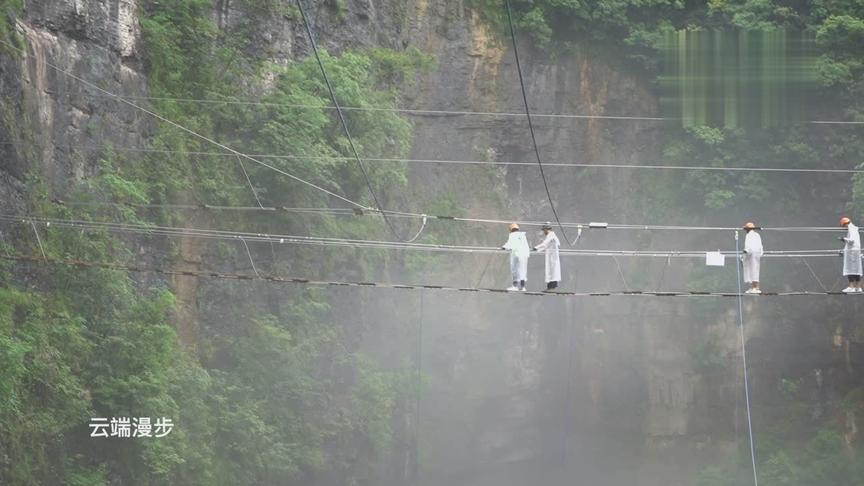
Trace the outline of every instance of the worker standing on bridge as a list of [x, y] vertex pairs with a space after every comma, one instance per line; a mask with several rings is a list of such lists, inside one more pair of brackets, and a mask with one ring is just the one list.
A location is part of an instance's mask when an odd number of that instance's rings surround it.
[[530, 251], [525, 232], [520, 231], [519, 225], [512, 222], [509, 226], [509, 235], [508, 240], [501, 248], [505, 250], [510, 250], [510, 263], [512, 278], [512, 286], [507, 289], [509, 291], [526, 291], [528, 257], [529, 259]]
[[843, 291], [845, 293], [857, 293], [862, 292], [861, 283], [862, 270], [861, 251], [861, 242], [858, 227], [852, 223], [849, 217], [843, 217], [840, 221], [840, 225], [847, 228], [847, 233], [845, 237], [838, 238], [845, 243], [843, 251], [844, 262], [843, 267], [843, 275], [847, 277], [849, 284]]
[[544, 240], [533, 248], [534, 251], [544, 251], [545, 255], [545, 281], [547, 286], [546, 290], [550, 291], [556, 288], [561, 279], [560, 261], [559, 252], [560, 242], [553, 230], [551, 223], [547, 222], [541, 227], [545, 236]]
[[756, 225], [752, 222], [747, 222], [743, 228], [746, 233], [742, 258], [744, 281], [751, 286], [745, 293], [752, 294], [761, 294], [760, 283], [759, 285], [761, 259], [763, 252], [763, 247], [761, 237], [757, 230]]

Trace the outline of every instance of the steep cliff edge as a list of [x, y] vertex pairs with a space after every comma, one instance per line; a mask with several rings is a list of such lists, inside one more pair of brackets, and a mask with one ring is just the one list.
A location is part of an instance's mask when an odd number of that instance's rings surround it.
[[[732, 306], [629, 300], [538, 300], [437, 294], [426, 296], [422, 361], [428, 384], [423, 393], [419, 431], [407, 424], [405, 434], [419, 436], [421, 478], [428, 484], [517, 485], [544, 477], [551, 482], [578, 479], [586, 484], [689, 485], [694, 474], [721, 456], [733, 458], [745, 439], [737, 326]], [[29, 1], [14, 23], [26, 52], [0, 60], [0, 93], [2, 97], [0, 199], [13, 211], [26, 209], [30, 176], [40, 179], [52, 198], [61, 198], [97, 172], [106, 147], [144, 148], [156, 130], [154, 120], [128, 106], [97, 94], [48, 66], [48, 62], [120, 95], [147, 96], [148, 84], [142, 61], [139, 2], [124, 0], [95, 1]], [[468, 3], [439, 0], [351, 0], [318, 3], [311, 9], [320, 44], [335, 54], [354, 48], [381, 46], [402, 50], [410, 44], [434, 56], [439, 66], [406, 88], [402, 100], [406, 108], [509, 113], [505, 116], [415, 115], [411, 159], [534, 161], [511, 49]], [[753, 319], [754, 387], [773, 390], [778, 379], [802, 376], [799, 394], [811, 393], [808, 406], [818, 410], [855, 383], [854, 330], [822, 327], [808, 331], [806, 318], [788, 322], [760, 302], [746, 306]], [[552, 57], [522, 40], [529, 98], [534, 112], [648, 116], [656, 114], [656, 101], [647, 81], [585, 50]], [[409, 163], [407, 188], [385, 194], [391, 207], [422, 212], [443, 200], [472, 217], [552, 218], [536, 166], [478, 167]], [[662, 149], [657, 122], [590, 119], [539, 119], [536, 128], [546, 162], [650, 164], [656, 162]], [[625, 222], [641, 214], [638, 200], [627, 196], [641, 190], [642, 181], [625, 169], [549, 168], [551, 193], [565, 219]], [[249, 54], [282, 67], [310, 54], [309, 46], [290, 6], [268, 2], [254, 14], [256, 25], [245, 47]], [[182, 343], [194, 348], [201, 328], [221, 329], [232, 324], [219, 321], [220, 304], [231, 292], [180, 276], [172, 283], [180, 308], [177, 326]], [[484, 257], [434, 263], [414, 274], [392, 270], [387, 278], [427, 278], [443, 284], [500, 286], [507, 277], [503, 263]], [[366, 307], [367, 341], [414, 348], [415, 314], [394, 319], [384, 298]], [[568, 284], [595, 289], [623, 286], [609, 261], [567, 260]], [[221, 0], [214, 3], [213, 20], [223, 30], [249, 22], [249, 2]], [[193, 239], [178, 244], [179, 269], [199, 269], [205, 249]], [[491, 245], [505, 236], [499, 227], [462, 228], [462, 241]], [[591, 243], [627, 249], [637, 241], [601, 235]], [[625, 266], [648, 286], [655, 282], [644, 275], [664, 266]], [[254, 80], [248, 91], [261, 94], [271, 87], [276, 75]], [[854, 411], [845, 416], [851, 444], [858, 429]], [[530, 285], [539, 287], [540, 261], [534, 258]], [[667, 278], [683, 285], [688, 270], [678, 268]], [[335, 312], [353, 314], [355, 301], [347, 298]], [[206, 218], [190, 218], [183, 223], [197, 228], [212, 223]], [[390, 474], [397, 485], [410, 467], [403, 465]], [[814, 347], [818, 350], [793, 363], [789, 356]], [[396, 295], [402, 311], [415, 304]], [[281, 293], [269, 304], [280, 311]], [[393, 458], [360, 458], [372, 464]]]
[[146, 75], [142, 74], [137, 49], [139, 40], [136, 2], [97, 2], [57, 1], [53, 2], [29, 2], [15, 24], [15, 30], [26, 46], [24, 52], [15, 52], [3, 60], [0, 90], [4, 98], [3, 140], [7, 142], [1, 148], [5, 163], [3, 192], [12, 196], [8, 200], [21, 200], [22, 181], [28, 176], [41, 177], [49, 186], [54, 197], [60, 197], [84, 178], [94, 175], [98, 159], [107, 142], [117, 146], [140, 146], [153, 122], [132, 109], [109, 99], [98, 97], [79, 83], [48, 67], [47, 62], [84, 79], [97, 81], [104, 89], [129, 96], [139, 96], [146, 93]]
[[[666, 337], [640, 344], [633, 336], [616, 338], [609, 346], [618, 351], [626, 341], [637, 361], [610, 360], [583, 339], [596, 339], [602, 330], [584, 322], [609, 315], [606, 305], [586, 310], [549, 310], [535, 304], [525, 309], [515, 321], [507, 318], [511, 303], [468, 299], [458, 315], [433, 318], [442, 324], [429, 330], [425, 360], [432, 385], [428, 392], [421, 434], [427, 458], [423, 467], [431, 484], [446, 478], [485, 481], [513, 467], [559, 464], [559, 458], [592, 448], [578, 441], [603, 433], [604, 409], [622, 388], [646, 391], [628, 398], [636, 408], [623, 408], [623, 413], [641, 413], [643, 401], [674, 380], [679, 361], [643, 375], [639, 372]], [[155, 122], [129, 107], [96, 94], [47, 66], [48, 62], [115, 93], [133, 96], [147, 95], [147, 75], [143, 71], [136, 3], [123, 2], [30, 2], [15, 24], [27, 47], [21, 57], [4, 59], [1, 91], [7, 99], [21, 100], [5, 106], [11, 112], [4, 127], [6, 138], [17, 144], [4, 146], [7, 201], [24, 201], [23, 182], [28, 174], [38, 174], [57, 198], [97, 171], [104, 146], [144, 147]], [[316, 7], [314, 27], [322, 45], [334, 52], [366, 46], [402, 47], [410, 43], [435, 56], [439, 68], [421, 78], [406, 94], [407, 107], [450, 110], [522, 112], [512, 51], [468, 5], [444, 1], [392, 2], [356, 2], [335, 8], [328, 4]], [[527, 88], [534, 112], [608, 114], [617, 111], [650, 115], [655, 111], [653, 97], [639, 80], [583, 53], [553, 59], [525, 44]], [[548, 209], [536, 167], [442, 169], [418, 164], [408, 170], [413, 195], [389, 193], [394, 204], [418, 211], [445, 194], [468, 214], [479, 216], [506, 214], [528, 219], [548, 219]], [[411, 157], [416, 159], [532, 161], [526, 123], [522, 117], [429, 116], [414, 117], [415, 135]], [[542, 119], [537, 127], [544, 158], [553, 162], [638, 163], [651, 156], [656, 127], [648, 123]], [[552, 169], [552, 191], [562, 213], [576, 220], [587, 216], [627, 219], [628, 172]], [[301, 29], [278, 10], [260, 12], [261, 27], [249, 45], [275, 64], [287, 65], [310, 51]], [[648, 400], [646, 421], [634, 415], [623, 437], [686, 437], [693, 387], [685, 384], [682, 399]], [[193, 347], [198, 326], [199, 287], [197, 281], [178, 277], [174, 284], [180, 306], [179, 337]], [[213, 14], [219, 26], [236, 26], [248, 12], [229, 1], [218, 2]], [[180, 244], [181, 266], [197, 269], [201, 249], [193, 240]], [[463, 274], [448, 277], [452, 284], [479, 273], [485, 261], [473, 261]], [[468, 237], [478, 241], [500, 237], [493, 227]]]

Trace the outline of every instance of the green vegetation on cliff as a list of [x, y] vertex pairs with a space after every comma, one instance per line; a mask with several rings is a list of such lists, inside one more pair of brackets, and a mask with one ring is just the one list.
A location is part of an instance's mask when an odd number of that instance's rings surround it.
[[[394, 417], [412, 392], [413, 380], [399, 367], [386, 368], [361, 354], [358, 344], [365, 325], [360, 301], [350, 326], [337, 325], [332, 303], [320, 292], [244, 283], [204, 283], [192, 291], [207, 294], [195, 317], [200, 327], [188, 349], [177, 342], [187, 309], [165, 281], [107, 269], [16, 268], [3, 268], [0, 290], [0, 484], [174, 484], [178, 485], [301, 484], [332, 480], [332, 484], [381, 484], [374, 466], [394, 444]], [[249, 0], [235, 3], [248, 15], [240, 24], [219, 29], [212, 21], [213, 0], [162, 0], [142, 6], [142, 55], [156, 112], [246, 153], [295, 155], [266, 162], [368, 205], [370, 195], [350, 154], [314, 61], [308, 59], [278, 66], [248, 56], [257, 21], [276, 14], [297, 21], [296, 11], [278, 1]], [[649, 79], [655, 76], [663, 31], [674, 28], [739, 28], [792, 27], [812, 30], [820, 50], [819, 69], [825, 101], [820, 116], [861, 120], [864, 109], [864, 7], [853, 1], [714, 0], [698, 3], [663, 0], [566, 1], [514, 1], [518, 26], [543, 51], [613, 49], [628, 66]], [[99, 174], [77, 190], [76, 199], [128, 203], [256, 204], [236, 157], [219, 154], [209, 143], [166, 125], [156, 125], [149, 155], [132, 158], [105, 147]], [[864, 161], [864, 142], [857, 128], [830, 128], [801, 125], [759, 131], [702, 127], [666, 131], [657, 158], [670, 165], [850, 168]], [[633, 177], [631, 220], [673, 221], [698, 213], [707, 218], [756, 206], [775, 215], [782, 210], [807, 213], [794, 194], [806, 192], [811, 179], [743, 173], [681, 173]], [[859, 445], [843, 436], [842, 426], [826, 417], [814, 422], [801, 413], [800, 398], [788, 382], [777, 393], [787, 401], [782, 416], [757, 447], [767, 484], [845, 484], [843, 478], [862, 477]], [[393, 108], [415, 72], [432, 66], [429, 57], [411, 47], [402, 52], [376, 48], [322, 55], [343, 105]], [[179, 242], [154, 238], [132, 242], [110, 234], [42, 228], [47, 256], [126, 261], [168, 254], [174, 264], [189, 256]], [[218, 215], [218, 227], [286, 233], [379, 237], [386, 231], [379, 218], [298, 217], [226, 214]], [[293, 249], [288, 253], [256, 254], [259, 265], [309, 275], [331, 271], [358, 277], [389, 263], [382, 254], [335, 251], [324, 258], [308, 249]], [[350, 111], [347, 116], [362, 155], [403, 158], [411, 148], [412, 126], [394, 113]], [[88, 441], [90, 417], [169, 416], [178, 427], [162, 441]], [[88, 210], [55, 207], [39, 194], [30, 203], [44, 214], [68, 217], [204, 226], [217, 223], [204, 216], [114, 207]], [[321, 207], [332, 202], [320, 193], [244, 160], [257, 194], [267, 205]], [[369, 165], [375, 192], [386, 200], [405, 189], [406, 173], [400, 165]], [[199, 249], [221, 268], [247, 268], [246, 254], [234, 244], [213, 245]], [[717, 343], [709, 339], [693, 352], [694, 367], [712, 374], [724, 364]], [[864, 215], [864, 178], [837, 183], [837, 198]], [[699, 485], [733, 484], [738, 462], [702, 472]], [[500, 26], [502, 2], [474, 0], [484, 17]], [[10, 18], [21, 2], [1, 2], [0, 39], [11, 34]], [[39, 254], [29, 226], [16, 228], [17, 249]], [[460, 202], [445, 196], [428, 210], [457, 215]], [[860, 413], [860, 397], [854, 392], [832, 412]], [[416, 255], [402, 264], [417, 270], [429, 265], [429, 257]], [[182, 101], [202, 98], [226, 102], [203, 105]], [[255, 97], [261, 105], [234, 103]]]
[[[810, 114], [810, 119], [864, 121], [864, 4], [855, 1], [715, 0], [694, 3], [674, 0], [620, 0], [597, 2], [549, 0], [512, 0], [518, 30], [533, 42], [538, 55], [558, 55], [574, 50], [628, 70], [654, 87], [661, 70], [661, 48], [665, 31], [689, 29], [714, 29], [727, 31], [783, 28], [807, 32], [815, 39], [818, 107]], [[701, 222], [717, 222], [731, 214], [740, 215], [740, 222], [766, 215], [788, 215], [788, 222], [823, 219], [825, 226], [834, 225], [843, 211], [860, 218], [864, 213], [864, 178], [859, 175], [812, 175], [747, 172], [644, 172], [636, 173], [631, 181], [633, 198], [629, 216], [635, 221], [693, 221], [693, 214], [700, 215]], [[787, 485], [862, 484], [862, 449], [850, 423], [861, 410], [860, 389], [838, 390], [849, 395], [816, 414], [815, 405], [792, 386], [807, 376], [794, 376], [783, 380], [776, 390], [756, 390], [769, 411], [757, 414], [756, 454], [761, 482]], [[860, 126], [822, 125], [798, 122], [771, 128], [680, 127], [672, 123], [657, 129], [663, 140], [651, 164], [681, 166], [797, 168], [860, 168], [864, 157], [864, 140]], [[696, 482], [702, 486], [751, 484], [749, 448], [742, 442], [740, 455], [724, 466], [705, 469]], [[693, 351], [694, 367], [708, 376], [722, 360], [710, 339]], [[502, 28], [505, 22], [503, 1], [477, 0], [473, 3], [491, 24]], [[707, 273], [697, 267], [691, 276], [700, 288], [713, 288]], [[829, 196], [815, 194], [814, 187], [837, 187]], [[652, 115], [648, 113], [615, 112], [610, 115]], [[793, 273], [782, 275], [787, 282], [797, 279]], [[507, 30], [500, 28], [500, 35], [509, 42]]]
[[[359, 313], [354, 326], [337, 325], [326, 296], [320, 292], [270, 286], [202, 281], [196, 290], [210, 295], [192, 324], [166, 282], [115, 270], [33, 266], [26, 274], [43, 285], [22, 285], [22, 269], [5, 268], [0, 296], [0, 484], [175, 484], [180, 485], [303, 484], [324, 475], [355, 484], [376, 484], [375, 456], [392, 450], [394, 413], [414, 391], [401, 368], [387, 370], [361, 353], [356, 345], [364, 327]], [[142, 6], [142, 51], [155, 111], [195, 131], [246, 153], [297, 155], [297, 159], [270, 159], [266, 162], [358, 201], [370, 200], [356, 165], [344, 159], [348, 148], [314, 59], [279, 67], [246, 55], [252, 23], [220, 30], [211, 20], [212, 0], [163, 0]], [[215, 154], [213, 145], [167, 124], [159, 124], [151, 141], [153, 152], [138, 158], [105, 147], [99, 174], [77, 189], [74, 200], [122, 203], [256, 204], [236, 157]], [[401, 85], [410, 81], [416, 71], [430, 67], [431, 59], [414, 49], [398, 52], [377, 48], [322, 56], [343, 105], [394, 107]], [[136, 261], [142, 244], [156, 252], [188, 257], [180, 242], [151, 238], [126, 241], [112, 234], [41, 228], [47, 256], [102, 261]], [[281, 213], [253, 216], [224, 213], [213, 224], [238, 230], [313, 233], [337, 229], [345, 236], [381, 235], [385, 227], [378, 218], [290, 217]], [[393, 112], [349, 112], [347, 116], [361, 153], [403, 158], [411, 146], [412, 126]], [[31, 205], [43, 214], [78, 219], [183, 224], [190, 214], [112, 207], [58, 207], [49, 203], [35, 180]], [[321, 207], [332, 203], [313, 190], [244, 160], [258, 196], [268, 205]], [[158, 440], [89, 439], [90, 417], [170, 417], [177, 426], [168, 437]], [[302, 248], [287, 256], [281, 251], [259, 259], [259, 265], [299, 272], [320, 271]], [[375, 190], [384, 195], [405, 186], [405, 174], [399, 165], [370, 166]], [[380, 255], [361, 256], [340, 252], [327, 259], [328, 268], [360, 274], [370, 265], [381, 266]], [[219, 256], [219, 267], [247, 267], [246, 255], [230, 245], [203, 245], [199, 251]], [[15, 229], [16, 251], [39, 254], [28, 225]], [[201, 98], [234, 101], [260, 95], [261, 105], [185, 103], [180, 98]], [[257, 2], [245, 2], [249, 23], [272, 12]], [[177, 328], [199, 327], [193, 342], [180, 345]], [[192, 218], [199, 227], [210, 223], [206, 218]]]

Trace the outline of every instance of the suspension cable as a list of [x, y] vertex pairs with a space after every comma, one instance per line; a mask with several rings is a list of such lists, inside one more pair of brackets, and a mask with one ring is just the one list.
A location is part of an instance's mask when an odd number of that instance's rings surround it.
[[[449, 117], [460, 116], [503, 117], [515, 118], [524, 117], [524, 113], [459, 110], [423, 109], [376, 107], [340, 106], [345, 111], [403, 113], [408, 115]], [[120, 95], [124, 98], [138, 100], [183, 102], [188, 103], [278, 107], [302, 109], [324, 109], [335, 110], [334, 106], [324, 106], [308, 104], [267, 102], [238, 99], [223, 100], [215, 99], [163, 97]], [[628, 115], [612, 115], [533, 113], [534, 118], [565, 119], [590, 119], [636, 121], [679, 121], [681, 118], [671, 117]], [[802, 123], [830, 125], [864, 125], [864, 121], [848, 120], [807, 120]], [[100, 97], [99, 95], [87, 94], [92, 97]]]
[[[0, 221], [32, 225], [38, 222], [47, 226], [119, 233], [173, 237], [187, 237], [228, 241], [238, 240], [287, 244], [365, 248], [389, 250], [407, 250], [466, 253], [502, 253], [501, 247], [434, 244], [327, 237], [259, 233], [221, 230], [173, 227], [141, 224], [88, 221], [0, 214]], [[700, 259], [705, 257], [706, 250], [617, 250], [563, 249], [559, 252], [563, 256], [613, 257], [617, 256], [638, 257]], [[765, 257], [772, 258], [837, 257], [839, 250], [825, 249], [814, 250], [787, 250], [765, 251]], [[734, 255], [733, 251], [721, 251], [725, 256]]]
[[565, 227], [562, 225], [553, 201], [545, 174], [532, 120], [519, 56], [515, 31], [512, 19], [510, 0], [505, 0], [505, 4], [512, 44], [524, 107], [533, 147], [541, 177], [552, 213], [562, 233], [562, 237], [569, 246], [575, 246], [576, 240], [570, 241], [566, 233]]
[[[69, 201], [54, 199], [53, 203], [64, 206], [85, 206], [128, 207], [147, 209], [194, 210], [231, 211], [280, 211], [291, 213], [327, 214], [349, 216], [362, 216], [377, 215], [382, 212], [373, 209], [349, 208], [330, 208], [271, 206], [231, 206], [204, 204], [167, 204], [95, 201]], [[734, 227], [632, 224], [573, 222], [561, 222], [563, 226], [576, 229], [658, 231], [734, 231], [738, 229]], [[536, 220], [529, 220], [493, 218], [474, 218], [449, 215], [430, 215], [418, 213], [385, 210], [390, 217], [405, 218], [434, 219], [443, 221], [494, 224], [505, 224], [513, 222], [528, 226], [542, 226], [544, 222]], [[779, 227], [759, 227], [760, 231], [797, 232], [843, 232], [843, 228], [810, 226], [796, 227]]]
[[[296, 0], [297, 5], [315, 57], [327, 89], [341, 125], [347, 138], [350, 149], [360, 169], [367, 187], [371, 195], [377, 210], [382, 211], [382, 207], [374, 190], [370, 180], [369, 175], [363, 162], [359, 155], [358, 151], [351, 134], [342, 110], [339, 104], [330, 80], [320, 55], [318, 49], [302, 0]], [[403, 240], [388, 217], [386, 213], [381, 212], [386, 224], [397, 240]], [[417, 238], [422, 231], [422, 227], [419, 233], [411, 241]], [[423, 224], [425, 227], [425, 218]]]
[[[684, 165], [603, 164], [572, 162], [547, 162], [542, 163], [546, 167], [569, 168], [616, 169], [652, 170], [729, 172], [755, 172], [801, 174], [853, 174], [864, 173], [864, 169], [841, 169], [767, 167]], [[376, 157], [375, 157], [364, 157], [365, 162], [457, 165], [504, 166], [536, 166], [536, 162], [443, 159]], [[109, 150], [127, 152], [194, 155], [206, 156], [234, 157], [235, 154], [223, 152], [176, 150], [152, 148], [122, 147], [111, 146]], [[259, 159], [351, 161], [355, 159], [349, 156], [272, 154], [246, 154]], [[95, 146], [63, 145], [65, 147], [73, 149], [101, 151], [107, 148]], [[0, 145], [18, 146], [23, 144], [15, 142], [0, 142]]]
[[[358, 208], [367, 208], [364, 205], [326, 189], [318, 185], [287, 172], [234, 149], [155, 112], [123, 98], [114, 93], [102, 88], [95, 84], [68, 71], [63, 69], [43, 58], [45, 65], [65, 76], [133, 108], [153, 117], [177, 129], [213, 145], [238, 157], [244, 158], [303, 184], [329, 195]], [[26, 55], [26, 51], [0, 38], [0, 42], [14, 50]]]

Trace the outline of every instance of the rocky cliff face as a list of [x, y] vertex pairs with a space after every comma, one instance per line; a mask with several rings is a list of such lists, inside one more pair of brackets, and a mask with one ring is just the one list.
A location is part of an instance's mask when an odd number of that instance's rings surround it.
[[137, 50], [139, 40], [136, 2], [120, 1], [103, 2], [47, 1], [28, 2], [16, 25], [16, 30], [26, 46], [24, 52], [14, 51], [0, 63], [0, 93], [4, 98], [2, 128], [4, 145], [0, 148], [4, 162], [2, 192], [5, 201], [20, 201], [21, 181], [28, 175], [39, 175], [46, 181], [56, 196], [60, 196], [77, 182], [92, 174], [105, 140], [116, 146], [139, 146], [146, 139], [151, 120], [117, 102], [100, 96], [93, 90], [49, 67], [49, 63], [73, 75], [95, 82], [104, 89], [127, 95], [140, 95], [146, 93], [146, 76], [142, 75]]
[[[512, 299], [506, 296], [462, 297], [442, 294], [427, 296], [423, 361], [430, 383], [424, 395], [420, 433], [423, 470], [427, 484], [507, 485], [579, 477], [583, 484], [688, 484], [692, 471], [740, 443], [742, 419], [735, 319], [728, 306], [702, 314], [697, 304], [548, 299]], [[27, 46], [24, 53], [0, 61], [0, 95], [2, 99], [0, 198], [11, 209], [22, 206], [23, 179], [32, 172], [42, 176], [57, 197], [96, 170], [100, 146], [141, 147], [154, 121], [124, 105], [98, 94], [47, 66], [48, 62], [116, 94], [147, 95], [146, 75], [142, 72], [136, 1], [29, 1], [16, 25]], [[334, 53], [351, 47], [381, 45], [398, 49], [411, 44], [436, 56], [439, 67], [408, 89], [407, 107], [521, 113], [522, 104], [512, 52], [464, 2], [438, 0], [317, 2], [312, 11], [319, 42]], [[656, 109], [653, 95], [641, 80], [582, 52], [550, 59], [524, 45], [528, 97], [535, 112], [628, 115], [653, 115]], [[548, 205], [536, 167], [478, 168], [415, 164], [410, 171], [412, 194], [389, 194], [392, 204], [416, 211], [446, 190], [472, 215], [550, 219]], [[416, 138], [411, 158], [424, 159], [534, 161], [526, 124], [521, 116], [486, 117], [432, 115], [415, 117]], [[655, 122], [537, 119], [543, 158], [550, 162], [649, 163], [658, 151]], [[626, 170], [594, 171], [550, 168], [551, 190], [561, 213], [571, 220], [626, 220], [631, 210], [625, 197], [634, 182]], [[309, 52], [304, 32], [277, 9], [263, 14], [254, 44], [272, 61], [285, 64]], [[571, 284], [608, 285], [616, 278], [608, 264], [573, 264]], [[713, 374], [697, 369], [692, 351], [716, 335], [723, 365]], [[479, 277], [487, 260], [471, 260], [457, 273], [431, 275], [462, 286]], [[219, 26], [233, 26], [244, 13], [232, 0], [218, 0], [213, 13]], [[506, 271], [497, 262], [482, 280], [484, 285], [502, 285]], [[192, 306], [198, 292], [195, 284], [177, 282], [181, 300]], [[504, 235], [494, 228], [469, 235], [485, 244]], [[541, 275], [539, 258], [534, 260], [530, 272]]]

